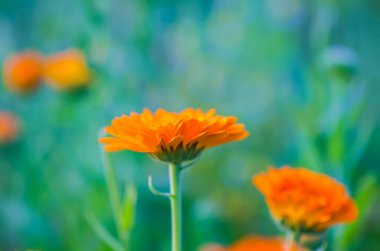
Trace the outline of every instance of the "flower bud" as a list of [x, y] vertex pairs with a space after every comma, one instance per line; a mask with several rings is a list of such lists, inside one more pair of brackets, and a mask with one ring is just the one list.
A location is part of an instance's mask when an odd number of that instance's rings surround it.
[[349, 83], [354, 77], [357, 71], [358, 61], [356, 53], [351, 49], [347, 47], [339, 46], [333, 46], [335, 47], [330, 47], [325, 50], [322, 54], [322, 64], [328, 73], [331, 78], [336, 79], [343, 83]]

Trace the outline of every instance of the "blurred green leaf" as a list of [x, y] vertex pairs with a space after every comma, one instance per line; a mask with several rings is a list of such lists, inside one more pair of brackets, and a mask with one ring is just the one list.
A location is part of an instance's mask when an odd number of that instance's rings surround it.
[[344, 121], [340, 120], [335, 128], [329, 138], [327, 147], [328, 155], [329, 162], [335, 167], [341, 168], [341, 166], [345, 150], [345, 132]]
[[300, 131], [299, 140], [298, 145], [299, 143], [301, 161], [303, 162], [302, 164], [315, 171], [321, 171], [322, 166], [321, 161], [321, 157], [317, 147], [316, 146], [314, 142], [314, 140], [311, 134], [305, 130], [304, 131]]
[[358, 130], [356, 138], [356, 140], [352, 145], [347, 154], [347, 158], [346, 161], [345, 166], [349, 167], [350, 171], [358, 162], [364, 153], [370, 141], [372, 133], [373, 133], [375, 126], [375, 121], [376, 121], [373, 117], [369, 117], [369, 118], [359, 125], [357, 125]]
[[355, 223], [349, 225], [343, 228], [342, 232], [339, 232], [335, 242], [335, 246], [334, 250], [350, 250], [350, 249], [358, 238], [362, 227], [368, 214], [371, 209], [371, 204], [373, 203], [375, 196], [376, 191], [377, 193], [377, 187], [376, 178], [371, 175], [366, 175], [361, 181], [358, 187], [358, 190], [354, 198], [357, 203], [359, 211], [359, 216]]
[[115, 222], [116, 223], [119, 235], [121, 235], [121, 228], [119, 222], [119, 212], [121, 212], [121, 201], [119, 192], [115, 175], [114, 170], [107, 153], [101, 149], [101, 153], [102, 157], [104, 170], [108, 193], [111, 206]]
[[133, 227], [134, 223], [135, 215], [135, 207], [137, 199], [137, 193], [136, 189], [134, 185], [126, 185], [125, 190], [125, 194], [123, 202], [122, 210], [120, 216], [120, 220], [122, 228], [124, 233], [129, 233]]
[[104, 228], [93, 213], [89, 212], [87, 212], [86, 214], [85, 212], [85, 217], [99, 238], [106, 244], [115, 251], [122, 251], [124, 250], [122, 244], [121, 244]]

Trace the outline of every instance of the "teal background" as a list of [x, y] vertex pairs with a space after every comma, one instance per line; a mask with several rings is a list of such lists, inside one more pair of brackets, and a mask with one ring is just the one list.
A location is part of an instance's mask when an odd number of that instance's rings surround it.
[[[184, 230], [184, 251], [193, 251], [206, 242], [231, 243], [248, 234], [277, 235], [281, 233], [272, 222], [262, 197], [251, 184], [251, 177], [271, 165], [303, 166], [332, 176], [345, 183], [359, 205], [361, 213], [356, 224], [335, 228], [329, 234], [330, 243], [329, 250], [346, 251], [378, 251], [380, 244], [379, 184], [380, 142], [379, 120], [380, 4], [375, 0], [324, 0], [320, 1], [242, 0], [229, 1], [112, 0], [53, 1], [37, 0], [0, 0], [0, 62], [4, 61], [10, 54], [32, 48], [47, 55], [70, 48], [79, 48], [86, 55], [93, 74], [93, 80], [88, 89], [76, 92], [59, 92], [44, 85], [30, 95], [22, 96], [9, 92], [1, 83], [0, 92], [0, 109], [10, 111], [19, 117], [22, 127], [20, 138], [13, 144], [0, 147], [0, 250], [110, 250], [93, 230], [83, 215], [92, 211], [109, 232], [116, 234], [106, 188], [97, 139], [98, 131], [117, 116], [146, 108], [179, 111], [187, 107], [216, 108], [219, 114], [236, 116], [251, 133], [250, 138], [205, 151], [196, 165], [185, 171], [183, 176]], [[117, 174], [117, 182], [121, 192], [125, 184], [134, 184], [138, 192], [135, 225], [131, 233], [131, 251], [161, 251], [170, 249], [169, 202], [163, 198], [152, 195], [147, 187], [147, 176], [152, 173], [156, 187], [168, 190], [166, 165], [151, 160], [147, 155], [125, 151], [109, 155]]]

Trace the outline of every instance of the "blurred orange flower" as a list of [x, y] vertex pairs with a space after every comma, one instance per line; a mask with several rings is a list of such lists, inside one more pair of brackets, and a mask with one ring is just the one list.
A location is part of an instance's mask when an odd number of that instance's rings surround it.
[[253, 183], [265, 197], [267, 203], [273, 217], [285, 227], [297, 233], [318, 233], [323, 231], [335, 224], [352, 222], [357, 218], [358, 210], [356, 205], [352, 198], [347, 195], [345, 187], [332, 178], [326, 175], [316, 173], [304, 168], [293, 168], [286, 166], [278, 169], [270, 168], [267, 173], [260, 174], [253, 177]]
[[48, 83], [55, 88], [61, 90], [67, 90], [74, 89], [80, 87], [86, 86], [90, 82], [91, 74], [89, 68], [83, 55], [79, 50], [71, 49], [66, 51], [54, 54], [46, 58], [44, 64], [44, 76]]
[[41, 77], [43, 67], [42, 62], [42, 58], [40, 54], [34, 51], [28, 51], [12, 55], [7, 59], [5, 61], [3, 67], [3, 76], [5, 85], [12, 91], [22, 93], [26, 93], [36, 89], [39, 84]]
[[202, 246], [197, 250], [199, 251], [227, 251], [227, 248], [224, 247], [218, 244], [214, 243], [209, 243], [211, 244], [206, 244]]
[[238, 241], [229, 247], [226, 251], [282, 251], [299, 251], [304, 250], [294, 244], [292, 247], [287, 247], [287, 245], [284, 239], [279, 237], [272, 237], [252, 236], [248, 236]]
[[136, 113], [131, 113], [130, 116], [123, 115], [113, 120], [112, 125], [105, 128], [105, 132], [114, 137], [109, 137], [101, 138], [99, 141], [105, 144], [105, 150], [110, 152], [114, 151], [129, 150], [140, 152], [148, 153], [159, 160], [174, 163], [178, 163], [191, 160], [195, 158], [205, 149], [229, 142], [245, 139], [249, 134], [244, 128], [244, 124], [236, 124], [237, 120], [234, 116], [224, 117], [219, 115], [215, 115], [215, 109], [211, 109], [204, 114], [200, 109], [189, 108], [179, 113], [174, 113], [159, 109], [153, 114], [149, 109], [144, 109], [141, 115]]
[[268, 237], [252, 235], [243, 238], [239, 240], [233, 244], [229, 247], [224, 247], [220, 245], [216, 244], [207, 244], [202, 246], [198, 251], [286, 251], [300, 251], [305, 250], [295, 244], [291, 247], [288, 247], [286, 242], [283, 238], [279, 237]]
[[15, 140], [17, 137], [19, 133], [19, 123], [16, 117], [10, 113], [4, 111], [0, 111], [0, 144], [9, 143]]

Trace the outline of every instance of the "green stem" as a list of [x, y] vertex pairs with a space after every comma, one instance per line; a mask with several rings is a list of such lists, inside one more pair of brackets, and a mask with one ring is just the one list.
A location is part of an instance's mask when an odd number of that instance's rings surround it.
[[172, 227], [172, 251], [181, 251], [181, 207], [180, 176], [181, 166], [177, 164], [171, 163], [169, 166], [170, 195], [171, 211]]
[[108, 192], [108, 197], [109, 197], [112, 210], [114, 221], [116, 225], [117, 232], [119, 239], [127, 249], [127, 247], [128, 239], [127, 241], [128, 236], [124, 233], [120, 220], [121, 205], [121, 201], [119, 192], [116, 180], [116, 176], [112, 165], [110, 162], [109, 157], [103, 150], [102, 152], [101, 150], [103, 163], [105, 174], [106, 183]]
[[294, 235], [291, 231], [287, 231], [286, 234], [286, 240], [284, 244], [284, 251], [291, 251], [292, 249], [293, 244], [294, 246]]
[[326, 249], [327, 244], [324, 238], [324, 234], [316, 235], [302, 235], [302, 233], [298, 231], [287, 231], [286, 238], [285, 249], [283, 250], [288, 251], [294, 250], [293, 246], [302, 247], [302, 250], [313, 251], [325, 251]]

